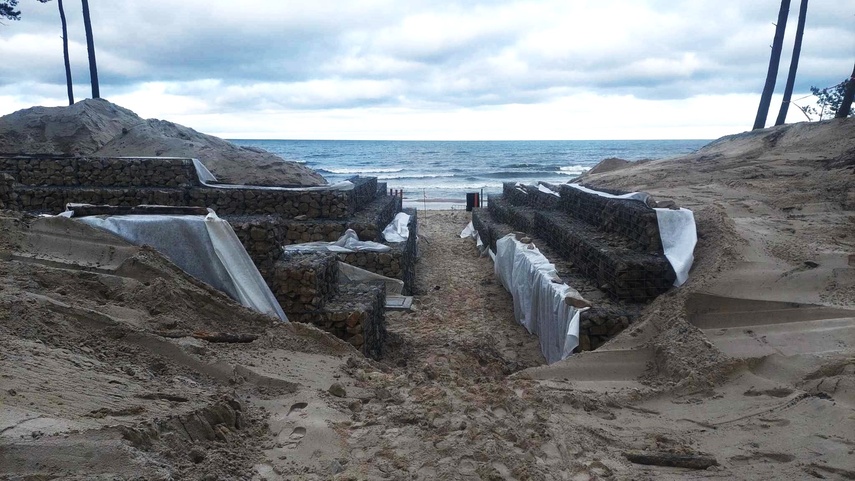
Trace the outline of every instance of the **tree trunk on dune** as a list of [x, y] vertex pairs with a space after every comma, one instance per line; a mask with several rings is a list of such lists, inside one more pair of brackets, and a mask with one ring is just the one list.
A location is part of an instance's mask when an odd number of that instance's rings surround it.
[[799, 60], [802, 43], [803, 34], [805, 26], [808, 3], [808, 0], [801, 0], [799, 15], [790, 67], [780, 110], [775, 125], [782, 125], [785, 123], [787, 114], [793, 91]]
[[840, 106], [834, 118], [844, 118], [848, 116], [853, 102], [853, 98], [855, 98], [855, 68], [854, 66], [852, 74], [846, 85], [842, 101]]
[[67, 92], [69, 105], [74, 105], [73, 86], [68, 47], [68, 43], [67, 24], [62, 0], [58, 0], [58, 6], [61, 22], [62, 31], [63, 49], [65, 72], [67, 84]]
[[783, 43], [783, 39], [789, 10], [790, 0], [782, 0], [778, 18], [766, 80], [762, 94], [760, 103], [753, 127], [753, 130], [764, 128], [771, 102], [771, 98], [774, 90], [780, 59]]
[[88, 0], [82, 0], [83, 15], [86, 37], [90, 71], [90, 75], [92, 90], [92, 98], [100, 98], [100, 94], [94, 45], [89, 8]]

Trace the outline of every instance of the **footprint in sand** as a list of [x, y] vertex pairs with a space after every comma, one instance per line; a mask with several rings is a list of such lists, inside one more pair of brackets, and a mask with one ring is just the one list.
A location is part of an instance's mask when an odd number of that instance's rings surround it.
[[283, 439], [285, 433], [280, 433], [280, 440], [278, 444], [279, 448], [284, 448], [293, 449], [300, 445], [300, 443], [306, 435], [306, 429], [302, 426], [298, 426], [291, 430], [291, 434], [289, 434], [287, 438]]
[[286, 439], [279, 442], [279, 447], [291, 449], [298, 447], [302, 440], [305, 436], [307, 432], [305, 427], [298, 426], [293, 429]]
[[305, 409], [308, 405], [308, 403], [304, 402], [300, 402], [292, 404], [286, 416], [290, 416], [293, 413], [301, 414], [303, 409]]
[[297, 427], [292, 430], [292, 431], [289, 437], [290, 440], [294, 441], [298, 441], [302, 439], [306, 434], [306, 428], [302, 427]]

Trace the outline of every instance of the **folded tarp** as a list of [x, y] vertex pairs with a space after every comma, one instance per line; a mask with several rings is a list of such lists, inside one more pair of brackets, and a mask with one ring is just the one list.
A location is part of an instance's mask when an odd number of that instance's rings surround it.
[[497, 241], [494, 269], [503, 286], [510, 292], [513, 298], [515, 317], [530, 333], [538, 336], [542, 353], [549, 364], [556, 362], [569, 356], [579, 343], [579, 334], [580, 312], [585, 309], [578, 309], [566, 303], [565, 298], [569, 296], [579, 297], [579, 293], [571, 287], [558, 281], [558, 276], [554, 266], [532, 245], [519, 242], [513, 234], [509, 234]]
[[283, 247], [284, 251], [303, 252], [326, 252], [349, 253], [362, 251], [383, 252], [387, 252], [392, 249], [388, 246], [380, 243], [369, 241], [360, 241], [356, 232], [351, 229], [347, 229], [343, 235], [336, 242], [322, 242], [322, 241], [288, 245]]
[[383, 231], [383, 237], [388, 242], [403, 242], [407, 240], [409, 236], [409, 232], [408, 225], [410, 221], [410, 215], [404, 212], [398, 212], [392, 222], [387, 225]]
[[[676, 209], [654, 208], [657, 215], [660, 237], [663, 246], [664, 254], [669, 261], [676, 274], [675, 286], [680, 286], [687, 280], [689, 271], [693, 263], [693, 253], [697, 240], [697, 232], [693, 212], [684, 208]], [[646, 193], [635, 192], [619, 195], [615, 195], [590, 189], [577, 184], [566, 184], [571, 187], [592, 194], [608, 198], [634, 200], [639, 201], [647, 205], [647, 201], [650, 196]]]
[[212, 213], [206, 216], [196, 215], [125, 215], [80, 217], [75, 219], [87, 224], [113, 233], [135, 245], [148, 245], [164, 255], [184, 271], [225, 293], [245, 306], [287, 322], [287, 317], [229, 224]]

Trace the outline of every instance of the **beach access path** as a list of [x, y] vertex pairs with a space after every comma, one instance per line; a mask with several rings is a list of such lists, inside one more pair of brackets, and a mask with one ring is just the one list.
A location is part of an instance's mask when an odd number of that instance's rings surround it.
[[424, 211], [419, 212], [420, 251], [421, 258], [417, 266], [416, 294], [413, 312], [387, 313], [388, 327], [392, 337], [391, 356], [387, 362], [401, 366], [425, 364], [479, 376], [498, 377], [545, 363], [537, 338], [529, 333], [514, 318], [513, 298], [500, 284], [493, 271], [493, 264], [489, 256], [480, 256], [471, 238], [460, 238], [459, 234], [471, 219], [471, 213], [462, 210]]

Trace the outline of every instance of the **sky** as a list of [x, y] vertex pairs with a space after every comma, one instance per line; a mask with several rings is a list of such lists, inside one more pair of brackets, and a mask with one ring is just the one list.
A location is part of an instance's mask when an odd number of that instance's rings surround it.
[[[710, 139], [751, 129], [764, 84], [780, 1], [776, 0], [495, 0], [473, 1], [437, 0], [246, 0], [241, 2], [212, 0], [90, 0], [101, 96], [144, 117], [168, 120], [214, 135], [235, 139], [484, 140]], [[20, 0], [21, 20], [0, 23], [0, 115], [36, 105], [67, 106], [59, 15], [56, 1]], [[855, 62], [855, 0], [811, 0], [793, 99], [809, 96], [809, 86], [828, 87], [848, 78]], [[66, 0], [75, 100], [91, 97], [84, 29], [79, 2]], [[776, 90], [767, 126], [775, 122], [789, 65], [800, 1], [792, 1]], [[789, 108], [788, 123], [806, 120], [798, 108]]]

